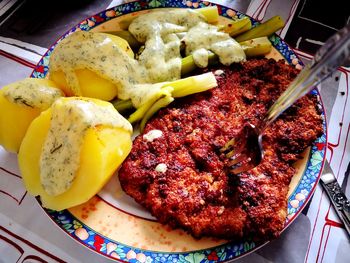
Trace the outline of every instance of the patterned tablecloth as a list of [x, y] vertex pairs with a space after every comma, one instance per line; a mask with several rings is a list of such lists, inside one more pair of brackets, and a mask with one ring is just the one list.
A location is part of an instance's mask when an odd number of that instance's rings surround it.
[[[16, 163], [8, 164], [14, 160], [0, 148], [0, 262], [105, 262], [110, 260], [96, 254], [77, 243], [58, 228], [46, 215], [32, 196], [28, 195], [23, 186]], [[259, 250], [238, 260], [238, 262], [350, 262], [350, 247], [349, 240], [343, 227], [333, 210], [325, 193], [318, 185], [316, 191], [309, 205], [288, 229], [280, 237]], [[236, 9], [247, 14], [260, 21], [264, 21], [274, 15], [279, 14], [285, 19], [286, 25], [279, 33], [294, 48], [296, 53], [307, 63], [311, 59], [314, 52], [325, 40], [331, 34], [349, 22], [350, 10], [340, 1], [334, 1], [325, 5], [323, 1], [303, 0], [255, 0], [249, 1], [237, 0], [213, 1]], [[326, 109], [329, 129], [328, 139], [327, 158], [343, 189], [350, 197], [350, 184], [348, 180], [350, 171], [350, 114], [350, 103], [348, 103], [350, 78], [350, 69], [341, 67], [328, 81], [319, 86]], [[33, 68], [47, 48], [47, 44], [38, 45], [36, 40], [28, 41], [3, 33], [1, 26], [5, 21], [0, 20], [0, 87], [4, 85], [29, 76]], [[124, 1], [103, 1], [99, 9], [118, 4]], [[63, 27], [67, 29], [77, 23], [68, 19]], [[14, 167], [11, 171], [4, 169], [4, 165]], [[184, 1], [188, 5], [192, 5], [195, 1]], [[51, 28], [46, 34], [50, 35], [55, 28]], [[4, 5], [5, 1], [0, 1], [0, 9]]]

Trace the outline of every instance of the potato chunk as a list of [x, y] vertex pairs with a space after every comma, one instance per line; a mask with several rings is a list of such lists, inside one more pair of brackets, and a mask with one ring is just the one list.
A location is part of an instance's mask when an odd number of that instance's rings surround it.
[[80, 163], [79, 168], [70, 188], [65, 192], [56, 196], [49, 195], [44, 189], [40, 180], [40, 159], [44, 142], [50, 128], [50, 119], [52, 115], [51, 107], [34, 120], [30, 126], [20, 148], [18, 158], [20, 168], [25, 186], [29, 193], [35, 196], [40, 196], [42, 203], [44, 207], [58, 211], [78, 205], [87, 201], [99, 191], [110, 178], [129, 153], [131, 149], [132, 144], [130, 132], [122, 128], [108, 127], [102, 126], [90, 127], [85, 134], [80, 153]]
[[[110, 81], [103, 78], [94, 72], [88, 69], [76, 69], [75, 73], [79, 82], [80, 92], [81, 90], [81, 96], [100, 99], [102, 100], [109, 101], [116, 97], [118, 93], [118, 87]], [[64, 74], [62, 71], [50, 71], [49, 78], [59, 85], [60, 88], [69, 96], [75, 96], [74, 92], [69, 88]], [[106, 34], [113, 42], [131, 58], [134, 58], [134, 54], [127, 41], [117, 36], [109, 34]], [[95, 34], [101, 34], [100, 32]]]
[[[75, 71], [75, 73], [79, 81], [80, 88], [82, 96], [86, 97], [95, 98], [107, 101], [111, 100], [117, 96], [118, 90], [117, 86], [105, 79], [99, 76], [95, 73], [89, 70], [85, 69], [80, 69]], [[62, 71], [59, 71], [50, 73], [50, 79], [59, 85], [60, 88], [69, 96], [74, 96], [75, 94], [69, 89], [64, 75]]]
[[[55, 97], [64, 96], [62, 92], [58, 90], [57, 85], [53, 82], [46, 79], [29, 78], [7, 85], [0, 90], [0, 143], [7, 151], [14, 152], [18, 152], [20, 145], [30, 123], [39, 115], [41, 111], [46, 110], [50, 105], [54, 101]], [[42, 103], [44, 99], [46, 102]]]

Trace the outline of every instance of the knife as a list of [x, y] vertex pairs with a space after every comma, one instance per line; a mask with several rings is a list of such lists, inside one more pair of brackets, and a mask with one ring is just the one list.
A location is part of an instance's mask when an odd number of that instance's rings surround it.
[[323, 175], [322, 173], [320, 182], [329, 197], [334, 208], [340, 220], [342, 221], [350, 238], [350, 203], [346, 196], [342, 190], [327, 160], [326, 159], [324, 166]]

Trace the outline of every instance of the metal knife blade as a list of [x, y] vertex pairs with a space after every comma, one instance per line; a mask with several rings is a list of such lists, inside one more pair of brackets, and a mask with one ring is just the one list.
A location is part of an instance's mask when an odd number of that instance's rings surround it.
[[326, 159], [324, 166], [323, 173], [321, 176], [320, 184], [321, 183], [330, 199], [333, 206], [340, 220], [342, 221], [350, 238], [350, 203], [349, 201], [343, 192], [327, 160]]

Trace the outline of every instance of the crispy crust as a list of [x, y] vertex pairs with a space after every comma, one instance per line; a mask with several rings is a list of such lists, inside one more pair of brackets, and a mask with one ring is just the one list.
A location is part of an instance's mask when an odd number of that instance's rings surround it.
[[[119, 172], [119, 178], [123, 189], [139, 203], [145, 207], [162, 223], [167, 224], [174, 228], [181, 227], [196, 237], [209, 236], [230, 239], [238, 239], [244, 236], [252, 236], [258, 239], [268, 239], [277, 236], [283, 227], [286, 217], [288, 187], [295, 170], [291, 164], [300, 158], [300, 153], [322, 133], [322, 120], [316, 106], [316, 98], [309, 95], [301, 99], [284, 114], [267, 130], [264, 138], [265, 156], [262, 162], [255, 168], [237, 176], [229, 175], [227, 167], [227, 159], [218, 151], [229, 139], [239, 134], [246, 123], [258, 124], [267, 110], [297, 74], [297, 70], [281, 61], [277, 62], [271, 59], [253, 59], [241, 64], [236, 64], [228, 68], [222, 68], [225, 73], [217, 77], [219, 87], [206, 92], [185, 98], [160, 111], [146, 126], [144, 134], [155, 129], [163, 131], [163, 136], [150, 142], [144, 140], [142, 134], [135, 139], [131, 153], [123, 164]], [[161, 163], [167, 164], [167, 172], [156, 172], [155, 167]]]

